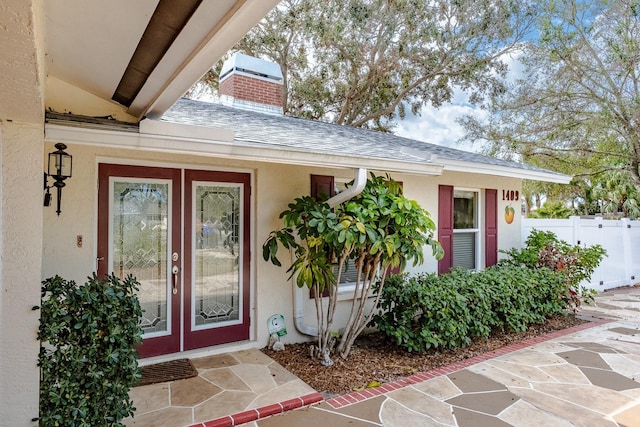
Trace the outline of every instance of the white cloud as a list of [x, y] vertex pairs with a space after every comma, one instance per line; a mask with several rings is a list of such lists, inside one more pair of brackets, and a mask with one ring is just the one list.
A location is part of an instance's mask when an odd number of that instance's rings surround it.
[[457, 142], [466, 134], [463, 127], [456, 122], [456, 119], [465, 115], [472, 115], [477, 117], [482, 120], [487, 116], [486, 111], [471, 105], [467, 101], [467, 97], [461, 92], [454, 95], [455, 103], [444, 105], [439, 108], [428, 106], [423, 107], [420, 112], [420, 117], [409, 113], [404, 120], [399, 121], [394, 133], [401, 136], [417, 140], [467, 151], [478, 151], [472, 144], [466, 143], [462, 144]]
[[[461, 90], [455, 88], [451, 103], [436, 108], [429, 105], [422, 108], [418, 117], [409, 112], [404, 120], [399, 120], [394, 132], [399, 136], [467, 151], [476, 152], [481, 148], [478, 144], [457, 142], [466, 134], [464, 128], [456, 122], [456, 119], [466, 115], [474, 116], [481, 121], [485, 120], [488, 116], [487, 111], [469, 103], [467, 94]], [[523, 75], [524, 67], [518, 58], [524, 53], [520, 50], [504, 56], [503, 60], [510, 67], [506, 79], [506, 83], [512, 83]]]

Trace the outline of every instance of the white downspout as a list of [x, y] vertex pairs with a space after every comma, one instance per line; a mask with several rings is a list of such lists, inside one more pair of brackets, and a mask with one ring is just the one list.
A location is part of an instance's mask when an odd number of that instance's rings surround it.
[[354, 179], [353, 185], [344, 191], [334, 196], [327, 200], [330, 207], [333, 207], [346, 201], [360, 194], [365, 187], [367, 182], [367, 170], [364, 168], [359, 168], [355, 174]]
[[[304, 314], [305, 296], [308, 300], [309, 291], [307, 287], [300, 288], [293, 282], [294, 302], [294, 324], [296, 329], [302, 334], [317, 337], [318, 333], [317, 326], [311, 325], [304, 322]], [[339, 193], [326, 201], [331, 208], [350, 199], [361, 193], [365, 186], [367, 181], [367, 170], [364, 168], [359, 168], [355, 173], [353, 185], [343, 192]]]

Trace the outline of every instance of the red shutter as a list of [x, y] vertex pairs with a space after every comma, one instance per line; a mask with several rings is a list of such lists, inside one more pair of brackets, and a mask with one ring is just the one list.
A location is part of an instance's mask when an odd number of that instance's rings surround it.
[[438, 263], [438, 274], [444, 274], [449, 272], [453, 264], [453, 207], [454, 203], [453, 186], [440, 185], [438, 197], [438, 240], [441, 244], [444, 251], [444, 256]]
[[498, 226], [498, 210], [497, 189], [486, 189], [485, 192], [485, 266], [488, 267], [497, 264], [498, 248], [497, 232]]
[[[310, 194], [315, 200], [322, 199], [326, 199], [335, 195], [334, 176], [315, 175], [311, 175], [311, 185]], [[325, 289], [322, 296], [324, 297], [329, 296], [329, 290]], [[314, 298], [314, 291], [312, 288], [310, 291], [310, 298]]]
[[334, 176], [315, 175], [311, 175], [311, 189], [310, 194], [313, 198], [317, 200], [322, 198], [326, 199], [335, 195]]

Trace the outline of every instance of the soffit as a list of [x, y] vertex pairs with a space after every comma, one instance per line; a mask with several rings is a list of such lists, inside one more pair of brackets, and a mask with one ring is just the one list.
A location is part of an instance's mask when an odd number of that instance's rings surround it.
[[[133, 1], [129, 0], [48, 0], [44, 2], [46, 22], [45, 51], [48, 74], [82, 89], [105, 100], [111, 100], [158, 5], [160, 0]], [[184, 26], [180, 26], [175, 38], [157, 64], [144, 79], [144, 83], [129, 103], [128, 112], [138, 118], [148, 114], [159, 116], [168, 108], [270, 10], [277, 4], [278, 0], [206, 0], [199, 4]]]

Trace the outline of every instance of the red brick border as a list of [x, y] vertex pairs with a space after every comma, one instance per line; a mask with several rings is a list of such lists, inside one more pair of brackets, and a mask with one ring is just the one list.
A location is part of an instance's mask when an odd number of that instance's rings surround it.
[[354, 392], [334, 398], [326, 400], [326, 403], [335, 409], [337, 409], [372, 398], [409, 385], [414, 384], [441, 376], [450, 374], [484, 361], [488, 360], [540, 343], [564, 336], [573, 333], [578, 332], [608, 323], [614, 320], [593, 318], [587, 322], [573, 327], [553, 332], [502, 347], [493, 351], [482, 354], [425, 372], [412, 375], [393, 382], [385, 383], [380, 386], [362, 391]]
[[[326, 403], [336, 409], [347, 406], [414, 384], [441, 376], [450, 374], [478, 363], [556, 338], [611, 322], [614, 320], [594, 318], [588, 322], [567, 329], [556, 331], [503, 347], [499, 349], [463, 360], [425, 372], [416, 374], [391, 382], [382, 384], [381, 386], [347, 394], [326, 400]], [[320, 393], [316, 392], [307, 395], [262, 407], [249, 410], [208, 421], [194, 424], [188, 427], [232, 427], [313, 404], [325, 400]]]
[[262, 407], [248, 410], [235, 414], [222, 417], [212, 420], [191, 425], [190, 427], [231, 427], [257, 420], [269, 416], [310, 405], [324, 400], [320, 393], [315, 392], [303, 396]]

